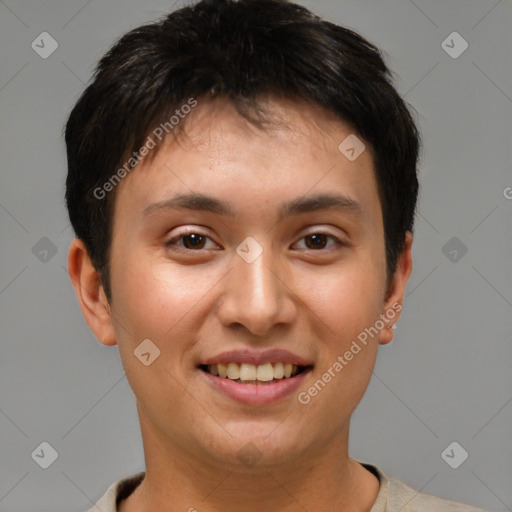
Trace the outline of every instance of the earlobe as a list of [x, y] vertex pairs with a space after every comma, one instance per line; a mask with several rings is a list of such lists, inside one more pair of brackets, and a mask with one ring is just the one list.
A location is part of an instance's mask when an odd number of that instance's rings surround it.
[[379, 341], [380, 344], [386, 344], [392, 341], [394, 332], [393, 328], [401, 314], [403, 301], [408, 280], [412, 271], [412, 247], [413, 237], [411, 233], [407, 231], [405, 239], [404, 248], [398, 259], [395, 272], [393, 278], [387, 291], [383, 314], [387, 318], [386, 325], [380, 332]]
[[101, 284], [99, 273], [94, 267], [84, 244], [81, 239], [75, 239], [71, 244], [68, 255], [68, 270], [84, 317], [89, 327], [100, 342], [105, 345], [114, 345], [117, 343], [113, 325], [111, 307], [107, 299]]
[[[385, 326], [380, 332], [379, 340], [379, 344], [386, 344], [390, 343], [393, 339], [395, 323], [391, 324], [390, 322], [390, 324]], [[394, 323], [394, 320], [390, 321]]]

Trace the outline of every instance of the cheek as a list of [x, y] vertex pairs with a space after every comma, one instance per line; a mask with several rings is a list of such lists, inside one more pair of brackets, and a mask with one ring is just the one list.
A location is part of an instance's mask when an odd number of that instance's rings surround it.
[[118, 323], [116, 330], [119, 349], [125, 371], [133, 368], [139, 370], [139, 362], [134, 356], [134, 350], [144, 339], [150, 339], [160, 350], [158, 362], [182, 380], [189, 378], [190, 353], [194, 349], [197, 339], [196, 335], [208, 313], [206, 309], [211, 306], [208, 301], [209, 293], [219, 279], [218, 273], [214, 273], [207, 267], [180, 266], [162, 258], [158, 259], [149, 253], [144, 259], [140, 251], [118, 263], [117, 274], [112, 279], [112, 290], [115, 304], [113, 310]]
[[303, 287], [310, 292], [308, 301], [318, 315], [330, 329], [331, 335], [334, 339], [345, 340], [349, 337], [356, 336], [360, 330], [373, 324], [381, 311], [383, 301], [385, 280], [382, 266], [368, 258], [363, 261], [354, 261], [354, 264], [340, 267], [339, 271], [332, 270], [320, 279], [316, 278], [313, 285]]
[[149, 339], [160, 349], [159, 362], [167, 358], [168, 351], [173, 351], [179, 348], [167, 343], [167, 339], [172, 335], [172, 328], [184, 314], [186, 305], [179, 293], [180, 287], [178, 282], [173, 287], [169, 281], [162, 278], [156, 265], [150, 265], [135, 253], [116, 260], [113, 253], [114, 266], [117, 271], [112, 276], [113, 312], [115, 320], [115, 326], [119, 351], [126, 371], [133, 369], [139, 370], [140, 361], [136, 359], [134, 351], [144, 340]]
[[[140, 259], [134, 257], [125, 259], [117, 268], [117, 275], [112, 277], [112, 288], [114, 303], [113, 312], [117, 321], [115, 323], [119, 352], [127, 378], [136, 397], [145, 408], [145, 413], [153, 417], [154, 422], [158, 423], [160, 418], [168, 418], [179, 413], [185, 417], [187, 413], [184, 400], [185, 394], [183, 390], [190, 375], [186, 365], [190, 365], [190, 351], [194, 346], [194, 330], [198, 324], [194, 320], [199, 300], [205, 292], [204, 287], [190, 281], [190, 274], [170, 269], [170, 262], [146, 264]], [[146, 365], [136, 356], [149, 351], [150, 364]], [[154, 346], [145, 342], [145, 346], [140, 344], [147, 339], [151, 340]], [[138, 346], [146, 347], [143, 352]], [[153, 359], [154, 353], [159, 355]]]
[[374, 327], [379, 317], [379, 304], [372, 295], [352, 293], [348, 301], [345, 296], [340, 298], [336, 301], [337, 307], [331, 311], [331, 316], [329, 320], [330, 333], [322, 359], [322, 370], [330, 368], [338, 374], [348, 379], [345, 385], [351, 386], [363, 382], [366, 377], [370, 377], [378, 350], [378, 334], [379, 330]]
[[318, 333], [318, 342], [323, 344], [318, 352], [319, 358], [316, 378], [322, 380], [313, 388], [305, 391], [315, 396], [323, 395], [321, 400], [311, 400], [312, 407], [318, 407], [318, 414], [322, 414], [321, 403], [333, 404], [325, 409], [342, 415], [354, 409], [362, 397], [370, 381], [378, 350], [378, 336], [375, 326], [381, 312], [383, 293], [383, 279], [381, 265], [367, 261], [363, 264], [345, 269], [336, 274], [336, 278], [317, 280], [314, 287], [309, 286], [311, 291], [308, 304], [320, 320], [317, 324], [322, 331]]
[[133, 338], [141, 335], [160, 339], [166, 336], [187, 312], [200, 300], [201, 292], [205, 285], [199, 279], [199, 273], [194, 272], [192, 277], [190, 267], [184, 267], [180, 268], [167, 261], [155, 261], [155, 258], [145, 257], [139, 257], [135, 254], [126, 259], [117, 267], [118, 273], [113, 277], [112, 286], [113, 295], [116, 300], [116, 310], [120, 320], [124, 320], [131, 328], [129, 336]]

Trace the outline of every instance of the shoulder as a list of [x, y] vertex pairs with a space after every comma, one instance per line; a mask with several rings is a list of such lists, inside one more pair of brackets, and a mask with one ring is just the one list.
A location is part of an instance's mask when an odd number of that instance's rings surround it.
[[388, 478], [388, 502], [389, 510], [400, 510], [403, 512], [438, 512], [442, 510], [444, 512], [485, 512], [482, 510], [466, 504], [445, 499], [429, 494], [418, 491], [409, 486], [399, 479], [393, 478]]
[[380, 489], [375, 503], [370, 512], [441, 512], [486, 512], [481, 509], [462, 503], [445, 499], [416, 490], [397, 478], [390, 477], [384, 473], [381, 469], [374, 465], [358, 461], [364, 467], [378, 477], [380, 481]]
[[123, 499], [127, 498], [143, 480], [145, 476], [145, 472], [142, 472], [126, 477], [110, 485], [107, 490], [96, 503], [92, 508], [86, 512], [96, 512], [100, 510], [103, 512], [117, 512], [119, 502]]

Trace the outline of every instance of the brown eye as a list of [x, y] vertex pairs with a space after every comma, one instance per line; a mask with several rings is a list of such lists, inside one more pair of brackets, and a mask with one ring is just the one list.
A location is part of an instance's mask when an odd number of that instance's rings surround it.
[[166, 248], [180, 250], [191, 250], [191, 251], [204, 249], [206, 244], [208, 240], [212, 240], [208, 236], [197, 232], [190, 232], [188, 233], [184, 233], [176, 236], [166, 242], [165, 243]]
[[[329, 249], [335, 246], [344, 246], [345, 244], [335, 236], [328, 233], [316, 232], [318, 233], [312, 233], [305, 236], [301, 239], [305, 241], [303, 248], [307, 250], [316, 250]], [[330, 238], [335, 243], [329, 247], [326, 247]]]
[[313, 249], [324, 248], [326, 244], [329, 237], [325, 234], [321, 233], [316, 233], [311, 235], [307, 235], [307, 236], [303, 238], [310, 241], [310, 244], [306, 243], [306, 245], [309, 249]]
[[181, 237], [184, 242], [184, 246], [188, 249], [192, 249], [203, 248], [205, 241], [206, 237], [202, 235], [195, 233], [184, 235]]

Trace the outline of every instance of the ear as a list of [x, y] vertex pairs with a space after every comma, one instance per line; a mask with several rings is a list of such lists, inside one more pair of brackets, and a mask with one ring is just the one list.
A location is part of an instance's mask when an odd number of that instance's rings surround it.
[[401, 312], [406, 286], [412, 270], [412, 247], [413, 237], [411, 232], [406, 233], [404, 248], [398, 259], [396, 269], [387, 291], [382, 318], [385, 318], [386, 325], [381, 330], [379, 336], [379, 344], [386, 344], [391, 342], [393, 338], [393, 326], [395, 326]]
[[79, 239], [75, 239], [71, 244], [68, 255], [68, 270], [84, 317], [89, 327], [100, 342], [105, 345], [114, 345], [117, 343], [114, 330], [110, 307], [100, 281], [100, 276], [98, 271], [94, 268], [84, 243]]

